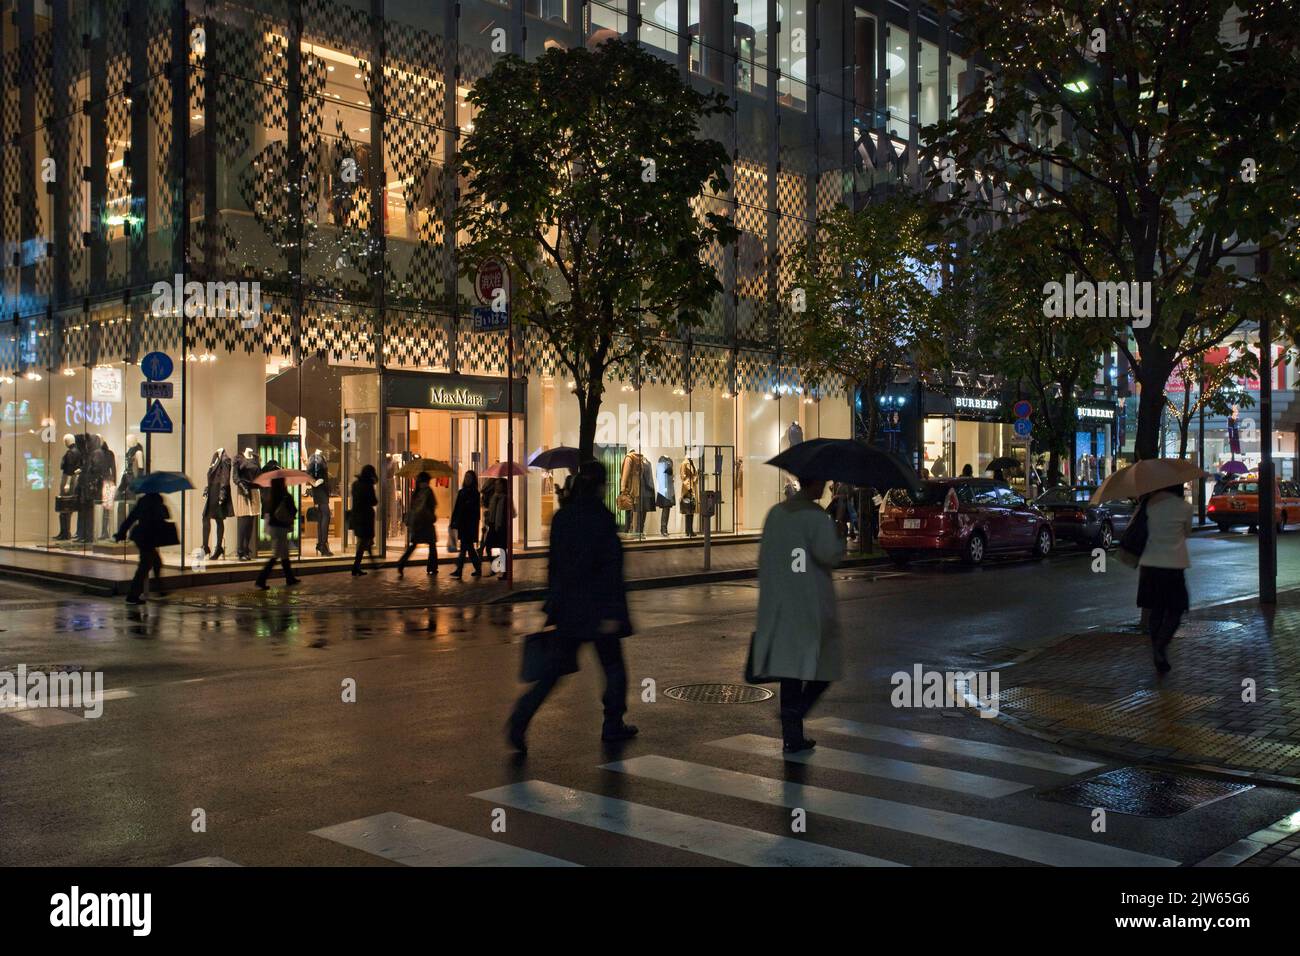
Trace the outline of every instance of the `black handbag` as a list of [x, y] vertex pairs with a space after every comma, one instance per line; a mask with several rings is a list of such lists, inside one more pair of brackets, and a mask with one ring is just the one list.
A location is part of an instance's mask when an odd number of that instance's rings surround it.
[[756, 674], [754, 670], [754, 644], [756, 632], [751, 632], [750, 646], [747, 655], [745, 666], [744, 679], [746, 683], [754, 684], [769, 683], [775, 682], [776, 678], [765, 675]]
[[549, 676], [561, 676], [578, 672], [576, 643], [556, 629], [550, 628], [527, 635], [524, 641], [520, 677], [523, 682], [532, 683]]
[[164, 547], [180, 545], [180, 538], [177, 526], [173, 521], [167, 520], [160, 524], [159, 532], [156, 547]]
[[306, 515], [306, 521], [311, 522], [320, 522], [320, 508], [313, 506], [308, 508]]
[[56, 505], [55, 510], [59, 513], [70, 513], [77, 510], [77, 498], [73, 495], [61, 495], [56, 495]]
[[1145, 501], [1135, 511], [1119, 543], [1119, 550], [1116, 556], [1120, 561], [1132, 567], [1136, 567], [1145, 549], [1149, 533], [1149, 529]]

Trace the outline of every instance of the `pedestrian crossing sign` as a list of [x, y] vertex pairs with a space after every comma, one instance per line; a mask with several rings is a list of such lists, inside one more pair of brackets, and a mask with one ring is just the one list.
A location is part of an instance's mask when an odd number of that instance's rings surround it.
[[151, 404], [140, 425], [140, 431], [147, 433], [171, 433], [173, 429], [172, 422], [159, 400], [155, 399]]

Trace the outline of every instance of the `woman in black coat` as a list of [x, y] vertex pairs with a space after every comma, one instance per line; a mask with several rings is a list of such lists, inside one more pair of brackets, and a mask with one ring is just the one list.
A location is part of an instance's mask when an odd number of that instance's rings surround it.
[[456, 567], [451, 576], [457, 578], [461, 577], [467, 555], [473, 566], [472, 576], [477, 577], [481, 575], [481, 558], [476, 546], [478, 540], [481, 499], [478, 488], [477, 474], [472, 470], [465, 473], [462, 485], [457, 494], [450, 521], [451, 525], [456, 531], [459, 542], [459, 550]]
[[404, 568], [410, 556], [418, 545], [427, 545], [429, 549], [426, 568], [427, 574], [437, 575], [436, 534], [435, 530], [436, 512], [436, 502], [431, 486], [431, 475], [422, 471], [416, 477], [416, 487], [411, 499], [407, 515], [407, 523], [409, 531], [408, 544], [398, 563], [398, 577], [404, 576]]
[[261, 570], [255, 583], [259, 589], [266, 590], [269, 576], [277, 561], [281, 562], [287, 586], [299, 584], [299, 579], [294, 576], [290, 562], [289, 536], [295, 525], [298, 515], [298, 509], [283, 478], [274, 478], [271, 483], [269, 495], [263, 496], [265, 524], [272, 540], [272, 555]]
[[372, 564], [375, 563], [373, 547], [376, 530], [376, 509], [378, 504], [376, 490], [378, 479], [377, 473], [373, 465], [366, 464], [362, 469], [351, 487], [349, 526], [357, 542], [357, 546], [354, 564], [351, 572], [353, 576], [362, 576], [368, 573], [360, 569], [363, 554], [369, 551]]
[[129, 537], [139, 550], [139, 563], [126, 597], [126, 602], [132, 604], [142, 603], [142, 598], [149, 574], [153, 574], [155, 586], [160, 588], [161, 560], [159, 552], [170, 516], [161, 494], [147, 492], [138, 499], [116, 532], [115, 539], [119, 542]]

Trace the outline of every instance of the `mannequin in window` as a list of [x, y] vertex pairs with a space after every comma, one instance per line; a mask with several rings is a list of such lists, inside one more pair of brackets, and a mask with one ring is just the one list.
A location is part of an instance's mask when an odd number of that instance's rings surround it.
[[621, 467], [620, 488], [618, 507], [624, 514], [624, 531], [642, 533], [644, 529], [645, 515], [654, 499], [654, 487], [653, 470], [649, 462], [640, 452], [632, 451], [627, 454]]
[[245, 448], [233, 465], [233, 508], [237, 521], [236, 544], [238, 560], [251, 560], [256, 557], [257, 547], [256, 527], [258, 517], [261, 513], [261, 487], [253, 483], [260, 471], [260, 466], [253, 448]]
[[698, 473], [694, 460], [688, 455], [683, 458], [680, 467], [681, 489], [680, 510], [684, 517], [686, 536], [694, 537], [694, 516], [697, 510], [698, 494]]
[[656, 503], [660, 511], [660, 531], [662, 536], [668, 536], [668, 525], [670, 512], [676, 503], [673, 466], [671, 460], [665, 456], [660, 456], [657, 461], [655, 469], [656, 489]]
[[99, 482], [97, 499], [102, 506], [101, 521], [99, 536], [102, 540], [111, 538], [115, 529], [111, 522], [112, 505], [116, 494], [118, 477], [116, 457], [104, 436], [101, 434], [96, 436], [100, 447], [95, 452], [94, 466], [97, 481]]
[[60, 465], [61, 476], [59, 490], [55, 500], [55, 507], [59, 517], [59, 533], [53, 540], [65, 541], [71, 539], [71, 512], [76, 509], [72, 505], [72, 497], [75, 491], [77, 479], [83, 463], [83, 456], [74, 436], [70, 433], [63, 436], [63, 442], [65, 449]]
[[787, 448], [801, 443], [804, 439], [802, 428], [797, 421], [791, 421], [786, 433], [787, 443]]
[[311, 491], [312, 500], [317, 511], [317, 529], [316, 554], [322, 556], [333, 556], [328, 543], [331, 518], [328, 465], [324, 453], [320, 448], [316, 448], [308, 460], [306, 470], [314, 482]]
[[84, 544], [92, 544], [94, 535], [94, 507], [102, 495], [102, 487], [97, 468], [102, 464], [102, 460], [96, 461], [96, 454], [99, 449], [99, 437], [83, 434], [76, 436], [76, 440], [81, 449], [83, 463], [76, 480], [75, 492], [77, 519], [75, 535], [76, 540]]
[[143, 447], [137, 435], [128, 433], [126, 441], [126, 452], [115, 497], [118, 526], [124, 520], [131, 504], [138, 497], [133, 488], [134, 482], [144, 475], [144, 460]]
[[[223, 447], [219, 447], [214, 453], [208, 468], [204, 490], [203, 529], [203, 552], [214, 560], [224, 557], [224, 520], [233, 514], [230, 487], [233, 462]], [[214, 523], [216, 532], [215, 539], [215, 551], [209, 551], [209, 534]]]

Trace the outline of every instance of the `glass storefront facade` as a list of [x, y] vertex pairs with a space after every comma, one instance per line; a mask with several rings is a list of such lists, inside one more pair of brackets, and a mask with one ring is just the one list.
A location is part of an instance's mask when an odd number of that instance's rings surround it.
[[[702, 129], [733, 156], [731, 190], [701, 203], [733, 217], [741, 241], [706, 257], [724, 286], [703, 326], [668, 347], [666, 363], [610, 380], [599, 443], [619, 478], [630, 453], [671, 464], [679, 499], [684, 458], [691, 459], [697, 493], [716, 494], [715, 532], [752, 532], [783, 491], [780, 474], [762, 464], [792, 436], [849, 436], [852, 418], [843, 382], [808, 383], [780, 355], [791, 259], [826, 210], [858, 201], [881, 178], [916, 178], [903, 149], [954, 95], [964, 65], [936, 18], [884, 4], [618, 0], [581, 4], [557, 0], [264, 0], [0, 0], [0, 56], [8, 79], [0, 95], [0, 166], [8, 193], [0, 229], [0, 547], [133, 560], [110, 536], [130, 502], [129, 478], [147, 469], [184, 472], [196, 490], [167, 497], [183, 541], [163, 554], [169, 565], [195, 567], [266, 551], [256, 504], [237, 481], [240, 459], [320, 470], [321, 485], [298, 492], [304, 517], [294, 547], [304, 558], [348, 548], [344, 514], [349, 483], [364, 463], [381, 467], [390, 548], [398, 545], [403, 486], [389, 474], [412, 456], [447, 460], [456, 472], [436, 489], [442, 520], [463, 470], [504, 460], [510, 431], [519, 463], [541, 448], [577, 442], [577, 409], [562, 368], [537, 334], [519, 333], [514, 371], [521, 401], [511, 427], [504, 412], [431, 407], [385, 393], [398, 375], [446, 381], [504, 379], [508, 371], [505, 332], [475, 333], [468, 312], [473, 283], [459, 274], [457, 141], [475, 120], [466, 95], [499, 57], [628, 37], [678, 66], [688, 83], [727, 95], [736, 111]], [[144, 434], [141, 359], [155, 350], [172, 358], [171, 433]], [[519, 544], [544, 544], [556, 478], [534, 471], [515, 482]], [[632, 536], [688, 533], [680, 502], [664, 515], [657, 507], [618, 515]], [[893, 52], [913, 36], [922, 44], [900, 74]], [[184, 295], [163, 302], [157, 288], [175, 283]]]

